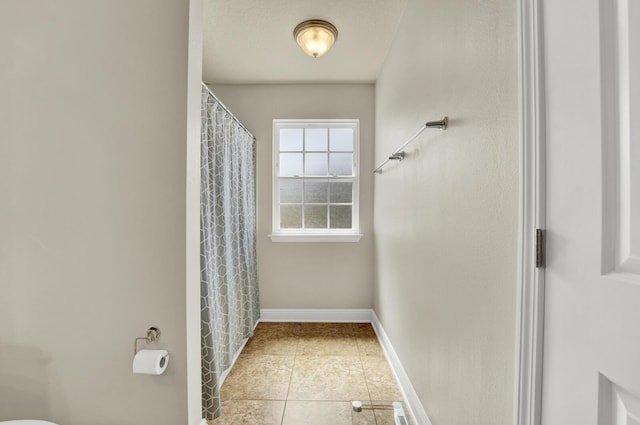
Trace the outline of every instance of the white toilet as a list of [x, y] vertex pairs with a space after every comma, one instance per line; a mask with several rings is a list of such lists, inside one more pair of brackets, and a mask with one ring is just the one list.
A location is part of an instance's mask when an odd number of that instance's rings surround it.
[[56, 424], [51, 422], [38, 420], [11, 420], [9, 421], [0, 421], [0, 425], [58, 425]]

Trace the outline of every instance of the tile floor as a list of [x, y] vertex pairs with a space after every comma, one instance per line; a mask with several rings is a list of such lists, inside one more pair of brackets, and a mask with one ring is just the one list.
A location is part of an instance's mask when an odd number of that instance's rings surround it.
[[371, 325], [364, 323], [265, 323], [258, 324], [253, 337], [247, 343], [221, 389], [222, 415], [209, 424], [219, 425], [394, 425], [393, 410], [364, 410], [358, 413], [352, 411], [351, 401], [359, 400], [364, 403], [385, 404], [402, 400], [398, 387]]

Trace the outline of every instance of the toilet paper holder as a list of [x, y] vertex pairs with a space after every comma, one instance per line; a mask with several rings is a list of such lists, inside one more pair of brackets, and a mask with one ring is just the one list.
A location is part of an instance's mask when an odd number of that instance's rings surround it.
[[138, 341], [140, 340], [144, 340], [148, 343], [152, 342], [159, 338], [161, 334], [160, 329], [156, 327], [151, 327], [147, 330], [147, 334], [146, 337], [141, 337], [135, 338], [134, 343], [134, 355], [138, 353], [138, 347], [137, 349]]

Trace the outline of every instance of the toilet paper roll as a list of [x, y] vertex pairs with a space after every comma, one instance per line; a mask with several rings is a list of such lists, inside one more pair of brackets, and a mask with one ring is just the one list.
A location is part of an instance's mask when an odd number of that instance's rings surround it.
[[167, 368], [169, 360], [169, 356], [167, 350], [157, 350], [141, 349], [135, 356], [133, 362], [133, 374], [161, 375]]

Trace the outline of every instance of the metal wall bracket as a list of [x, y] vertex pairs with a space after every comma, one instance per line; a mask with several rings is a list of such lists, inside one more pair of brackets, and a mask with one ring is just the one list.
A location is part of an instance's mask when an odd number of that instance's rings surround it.
[[446, 130], [446, 129], [448, 125], [448, 117], [445, 116], [442, 120], [432, 121], [425, 123], [425, 127], [428, 128], [436, 128], [444, 130]]
[[144, 340], [148, 343], [152, 342], [159, 338], [161, 334], [160, 329], [156, 327], [151, 327], [147, 330], [147, 334], [146, 337], [141, 337], [135, 338], [134, 343], [134, 355], [137, 354], [138, 350], [137, 348], [137, 344], [139, 340]]

